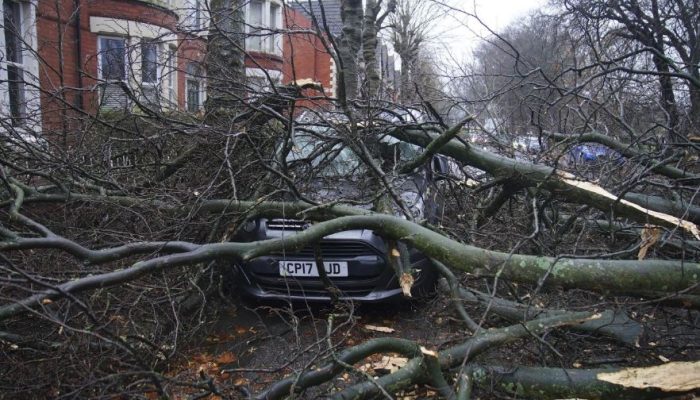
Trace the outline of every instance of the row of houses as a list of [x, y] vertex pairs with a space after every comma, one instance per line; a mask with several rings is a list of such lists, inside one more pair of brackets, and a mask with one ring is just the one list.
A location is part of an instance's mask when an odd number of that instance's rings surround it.
[[[207, 0], [2, 0], [3, 29], [0, 35], [0, 113], [3, 123], [34, 131], [63, 129], [79, 117], [109, 110], [128, 110], [138, 105], [174, 110], [197, 112], [203, 108], [207, 94], [206, 86], [207, 36], [211, 27]], [[282, 0], [248, 0], [240, 3], [245, 15], [246, 82], [251, 91], [263, 90], [273, 84], [286, 84], [293, 81], [310, 80], [321, 84], [326, 95], [333, 96], [336, 90], [336, 65], [319, 36], [313, 34], [313, 19], [325, 19], [335, 36], [341, 33], [340, 0], [323, 0], [324, 14], [315, 2], [286, 3]], [[393, 73], [393, 60], [389, 60], [385, 45], [378, 50], [382, 68]]]

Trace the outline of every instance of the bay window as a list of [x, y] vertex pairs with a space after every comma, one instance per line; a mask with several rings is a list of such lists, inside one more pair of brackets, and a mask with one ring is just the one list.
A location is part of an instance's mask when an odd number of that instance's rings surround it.
[[132, 105], [133, 95], [139, 100], [135, 103], [154, 108], [177, 104], [177, 87], [176, 57], [178, 38], [175, 32], [161, 26], [130, 20], [94, 16], [90, 16], [90, 31], [97, 36], [97, 74], [99, 81], [100, 106], [104, 109], [128, 110]]

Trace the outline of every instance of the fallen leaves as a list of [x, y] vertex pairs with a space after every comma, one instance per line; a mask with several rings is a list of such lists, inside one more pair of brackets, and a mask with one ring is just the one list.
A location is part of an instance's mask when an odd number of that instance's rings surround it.
[[[213, 383], [217, 385], [229, 385], [233, 382], [234, 385], [245, 384], [245, 379], [239, 376], [233, 375], [225, 369], [233, 366], [238, 360], [237, 355], [230, 351], [225, 351], [216, 353], [202, 352], [189, 355], [182, 364], [173, 365], [170, 371], [166, 373], [166, 376], [173, 377], [195, 381], [202, 379], [212, 379]], [[180, 399], [191, 398], [194, 394], [198, 393], [195, 388], [187, 387], [180, 387], [169, 392], [173, 399]], [[223, 337], [209, 337], [207, 341], [219, 342]], [[220, 398], [210, 394], [209, 396], [204, 398], [212, 400]]]
[[218, 363], [221, 364], [229, 364], [235, 362], [237, 359], [235, 355], [233, 353], [229, 351], [230, 352], [225, 352], [217, 356], [218, 357], [214, 360]]

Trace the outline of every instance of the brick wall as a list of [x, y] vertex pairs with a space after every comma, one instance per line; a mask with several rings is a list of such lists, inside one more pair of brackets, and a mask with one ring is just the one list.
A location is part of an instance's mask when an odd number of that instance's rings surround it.
[[[306, 79], [318, 82], [323, 86], [325, 94], [329, 96], [333, 95], [332, 66], [332, 58], [324, 46], [322, 40], [316, 35], [308, 32], [314, 30], [311, 21], [301, 13], [288, 7], [285, 11], [285, 21], [287, 32], [284, 37], [283, 66], [283, 82], [288, 83]], [[324, 105], [314, 102], [306, 101], [299, 104], [308, 107]], [[308, 96], [321, 96], [319, 92], [309, 92]]]
[[[41, 105], [44, 130], [49, 131], [78, 128], [84, 113], [93, 113], [97, 110], [98, 98], [95, 86], [97, 82], [97, 34], [90, 31], [90, 17], [101, 17], [145, 23], [175, 31], [177, 20], [176, 13], [143, 1], [129, 0], [43, 0], [38, 2], [37, 15], [37, 25], [38, 53], [40, 61], [40, 84], [42, 91]], [[189, 57], [194, 57], [196, 52], [203, 53], [201, 40], [197, 39], [193, 41], [187, 41], [185, 47]], [[184, 75], [178, 74], [178, 100], [181, 107], [184, 103]]]
[[[40, 59], [40, 84], [42, 91], [41, 103], [44, 131], [78, 130], [86, 115], [95, 113], [98, 109], [97, 62], [98, 34], [90, 31], [90, 17], [136, 21], [176, 31], [177, 15], [171, 11], [144, 1], [132, 0], [43, 0], [38, 2], [37, 21], [38, 54]], [[320, 82], [329, 96], [333, 93], [331, 58], [324, 48], [321, 39], [312, 34], [294, 31], [311, 29], [311, 21], [301, 13], [287, 8], [284, 17], [286, 26], [291, 32], [286, 33], [283, 39], [284, 46], [282, 56], [251, 52], [246, 59], [246, 67], [282, 71], [284, 83], [305, 79]], [[180, 109], [185, 107], [185, 69], [188, 62], [204, 60], [206, 46], [204, 38], [178, 33], [178, 64], [177, 99]], [[308, 94], [318, 96], [319, 92]], [[307, 101], [306, 106], [314, 106]]]

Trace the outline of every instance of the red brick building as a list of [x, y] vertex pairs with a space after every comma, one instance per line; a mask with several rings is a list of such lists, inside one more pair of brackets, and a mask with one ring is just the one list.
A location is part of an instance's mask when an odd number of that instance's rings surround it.
[[[175, 109], [195, 112], [203, 106], [206, 95], [205, 57], [208, 22], [204, 0], [3, 0], [2, 18], [3, 28], [0, 37], [0, 114], [14, 125], [27, 127], [34, 131], [69, 129], [86, 115], [113, 110], [134, 110], [137, 103], [160, 109]], [[253, 0], [245, 2], [247, 38], [246, 72], [248, 85], [253, 89], [305, 79], [321, 83], [329, 96], [334, 92], [333, 64], [320, 39], [307, 33], [294, 34], [295, 30], [311, 28], [311, 23], [307, 17], [291, 9], [286, 9], [282, 0]], [[40, 127], [32, 121], [42, 121]]]
[[[315, 30], [311, 20], [301, 12], [293, 8], [286, 8], [285, 13], [285, 24], [287, 31], [285, 35], [283, 69], [284, 83], [306, 80], [321, 83], [326, 96], [334, 97], [336, 88], [336, 68], [335, 63], [324, 43], [323, 38], [311, 33]], [[309, 93], [310, 96], [320, 96], [322, 93]], [[304, 106], [311, 106], [312, 102], [303, 102]]]

